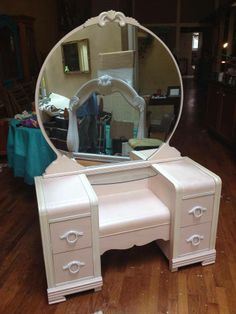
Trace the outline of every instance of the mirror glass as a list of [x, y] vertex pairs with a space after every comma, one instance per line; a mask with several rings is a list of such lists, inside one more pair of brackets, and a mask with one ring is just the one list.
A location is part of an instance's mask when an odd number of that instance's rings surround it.
[[[106, 75], [123, 80], [132, 87], [146, 101], [145, 116], [145, 138], [153, 139], [158, 141], [149, 141], [149, 146], [131, 143], [130, 139], [135, 139], [137, 135], [140, 111], [130, 105], [120, 92], [104, 96], [94, 93], [79, 109], [77, 113], [77, 120], [80, 139], [80, 147], [77, 153], [95, 154], [101, 156], [122, 156], [127, 159], [131, 150], [135, 149], [158, 148], [163, 142], [167, 141], [179, 118], [181, 101], [181, 85], [179, 73], [175, 62], [169, 51], [163, 43], [149, 31], [133, 25], [127, 24], [122, 27], [117, 22], [109, 22], [102, 27], [97, 24], [82, 28], [76, 29], [63, 39], [52, 51], [47, 58], [39, 77], [40, 83], [38, 106], [41, 122], [50, 140], [57, 149], [67, 151], [68, 109], [70, 100], [82, 86], [91, 80]], [[89, 71], [81, 70], [87, 67]], [[82, 65], [84, 58], [86, 65]], [[74, 75], [67, 75], [72, 71]], [[83, 53], [87, 58], [81, 57]], [[82, 147], [83, 142], [87, 143]], [[95, 109], [90, 108], [95, 105]]]

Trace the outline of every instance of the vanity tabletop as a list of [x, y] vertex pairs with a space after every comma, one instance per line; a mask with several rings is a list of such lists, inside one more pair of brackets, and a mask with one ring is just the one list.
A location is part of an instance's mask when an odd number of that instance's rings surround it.
[[194, 162], [189, 158], [185, 157], [179, 160], [161, 163], [153, 165], [154, 168], [165, 176], [165, 175], [178, 186], [182, 189], [184, 195], [189, 195], [205, 193], [215, 193], [215, 188], [216, 182], [212, 175], [210, 175], [208, 170]]

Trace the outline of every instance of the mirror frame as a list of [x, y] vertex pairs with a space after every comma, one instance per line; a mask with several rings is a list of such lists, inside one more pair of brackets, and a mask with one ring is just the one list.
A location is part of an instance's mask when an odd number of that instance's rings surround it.
[[[122, 27], [128, 24], [129, 25], [135, 26], [148, 33], [156, 39], [159, 43], [163, 45], [175, 65], [176, 70], [178, 74], [180, 85], [180, 106], [178, 116], [176, 120], [175, 125], [172, 130], [167, 139], [158, 149], [150, 150], [145, 150], [143, 156], [144, 156], [143, 160], [148, 160], [152, 158], [159, 151], [161, 147], [165, 144], [169, 145], [169, 142], [173, 135], [177, 127], [180, 120], [183, 106], [183, 84], [181, 74], [177, 63], [169, 48], [167, 46], [160, 38], [151, 31], [137, 22], [134, 18], [126, 17], [122, 12], [118, 12], [111, 10], [106, 12], [102, 12], [99, 16], [88, 19], [85, 23], [74, 29], [67, 34], [62, 38], [59, 41], [52, 49], [46, 58], [42, 66], [37, 80], [36, 87], [35, 96], [36, 112], [38, 120], [38, 123], [45, 138], [49, 145], [56, 154], [58, 158], [66, 155], [70, 157], [74, 157], [74, 155], [69, 152], [65, 152], [63, 153], [56, 148], [51, 141], [48, 136], [45, 130], [40, 116], [39, 103], [39, 93], [40, 85], [46, 65], [52, 56], [55, 50], [65, 42], [70, 36], [86, 27], [97, 25], [101, 27], [105, 26], [108, 23], [112, 22], [118, 23]], [[101, 160], [104, 161], [106, 156], [102, 156]], [[107, 156], [107, 159], [111, 159], [111, 156]], [[127, 161], [127, 158], [123, 159]], [[97, 159], [97, 156], [94, 157]]]

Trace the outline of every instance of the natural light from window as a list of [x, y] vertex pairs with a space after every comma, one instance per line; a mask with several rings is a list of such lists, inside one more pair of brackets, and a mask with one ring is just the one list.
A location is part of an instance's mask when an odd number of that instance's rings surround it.
[[192, 50], [197, 50], [199, 47], [199, 33], [195, 32], [192, 34]]

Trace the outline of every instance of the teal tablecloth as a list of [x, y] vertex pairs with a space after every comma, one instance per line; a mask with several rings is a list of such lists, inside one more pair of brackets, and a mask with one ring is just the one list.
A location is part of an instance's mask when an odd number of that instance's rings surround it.
[[56, 157], [56, 155], [46, 141], [40, 129], [21, 127], [17, 127], [17, 124], [19, 124], [19, 120], [12, 119], [9, 123], [9, 128], [7, 145], [7, 149], [8, 165], [12, 168], [14, 172], [14, 176], [19, 177], [23, 177], [25, 182], [28, 184], [34, 184], [34, 177], [42, 175], [47, 167]]

